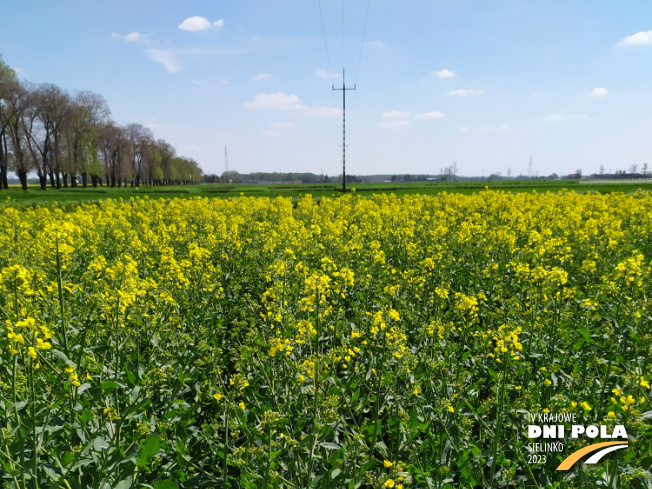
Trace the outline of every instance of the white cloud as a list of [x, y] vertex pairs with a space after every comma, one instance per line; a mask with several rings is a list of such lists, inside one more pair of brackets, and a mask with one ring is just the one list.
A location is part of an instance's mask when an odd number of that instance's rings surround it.
[[457, 96], [464, 97], [470, 95], [479, 94], [483, 93], [483, 90], [469, 89], [455, 89], [457, 90], [453, 90], [448, 93], [449, 96]]
[[336, 73], [331, 73], [326, 70], [322, 69], [320, 69], [315, 72], [315, 73], [318, 77], [327, 78], [340, 78], [342, 74]]
[[170, 73], [177, 73], [181, 71], [183, 67], [182, 62], [175, 56], [174, 51], [159, 49], [148, 49], [146, 52], [153, 60], [162, 65]]
[[269, 129], [263, 132], [264, 135], [272, 136], [276, 136], [280, 135], [283, 130], [290, 128], [294, 126], [294, 124], [290, 122], [274, 122]]
[[545, 121], [552, 122], [557, 122], [576, 119], [585, 119], [587, 115], [571, 115], [564, 112], [556, 114], [551, 114], [545, 117]]
[[252, 76], [252, 80], [257, 81], [261, 81], [272, 77], [272, 75], [271, 74], [263, 73], [264, 74], [259, 74], [253, 77]]
[[372, 47], [385, 47], [385, 43], [384, 42], [380, 40], [375, 40], [377, 41], [367, 41], [366, 40], [365, 45]]
[[383, 128], [401, 128], [410, 126], [410, 122], [406, 120], [397, 120], [393, 121], [389, 121], [378, 123], [378, 127]]
[[289, 128], [294, 126], [295, 125], [291, 122], [275, 122], [272, 124], [272, 128], [277, 129], [284, 129]]
[[390, 111], [386, 111], [381, 114], [383, 118], [406, 118], [412, 115], [408, 112], [400, 111], [396, 110], [392, 110]]
[[223, 18], [211, 23], [208, 19], [198, 16], [194, 16], [186, 19], [178, 26], [181, 30], [184, 30], [193, 32], [197, 32], [209, 29], [213, 27], [222, 27], [224, 24]]
[[132, 32], [124, 37], [125, 40], [131, 42], [139, 40], [141, 38], [141, 34], [138, 32]]
[[510, 126], [506, 124], [501, 124], [503, 125], [491, 126], [487, 126], [480, 128], [480, 131], [485, 132], [496, 131], [500, 131], [509, 130]]
[[293, 94], [287, 94], [283, 92], [277, 92], [272, 94], [267, 94], [261, 93], [256, 95], [253, 101], [245, 104], [245, 107], [254, 109], [273, 110], [302, 110], [304, 107], [297, 96]]
[[298, 96], [293, 94], [287, 94], [283, 92], [277, 92], [272, 94], [268, 94], [260, 93], [256, 95], [253, 101], [245, 103], [245, 108], [265, 110], [289, 110], [305, 114], [309, 116], [324, 117], [340, 115], [341, 111], [338, 109], [321, 106], [317, 107], [310, 107], [302, 104]]
[[26, 77], [30, 75], [23, 69], [19, 67], [11, 67], [11, 68], [15, 73], [18, 77]]
[[149, 42], [149, 36], [135, 31], [129, 34], [125, 35], [116, 33], [112, 33], [110, 37], [121, 39], [130, 42], [140, 41], [145, 42]]
[[590, 92], [589, 96], [600, 98], [605, 96], [608, 94], [608, 90], [606, 88], [596, 87]]
[[652, 44], [652, 30], [645, 32], [639, 32], [633, 35], [625, 37], [620, 41], [618, 43], [619, 46], [632, 45], [647, 45]]
[[416, 115], [416, 119], [427, 120], [440, 119], [445, 117], [445, 114], [439, 111], [432, 111]]
[[457, 75], [455, 73], [447, 69], [445, 69], [435, 72], [436, 76], [438, 76], [440, 78], [449, 78], [454, 77]]
[[342, 113], [341, 109], [328, 107], [324, 106], [318, 106], [316, 107], [306, 107], [306, 114], [310, 116], [317, 117], [325, 117], [340, 116]]
[[152, 49], [146, 49], [146, 53], [155, 61], [164, 66], [167, 71], [171, 73], [177, 73], [184, 69], [190, 61], [204, 58], [239, 54], [244, 51], [239, 49], [217, 48], [190, 48], [168, 49]]

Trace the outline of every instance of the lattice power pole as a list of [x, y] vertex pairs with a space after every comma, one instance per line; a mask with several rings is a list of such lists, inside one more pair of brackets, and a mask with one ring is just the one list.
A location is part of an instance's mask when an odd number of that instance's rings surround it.
[[343, 68], [343, 83], [342, 88], [335, 88], [333, 84], [332, 90], [341, 90], [343, 93], [343, 141], [342, 145], [343, 153], [343, 165], [342, 188], [342, 192], [345, 193], [346, 191], [346, 164], [345, 166], [346, 161], [345, 150], [346, 146], [345, 115], [345, 95], [347, 90], [356, 90], [356, 85], [352, 88], [347, 88], [345, 84], [345, 80], [344, 78], [345, 74], [345, 70]]

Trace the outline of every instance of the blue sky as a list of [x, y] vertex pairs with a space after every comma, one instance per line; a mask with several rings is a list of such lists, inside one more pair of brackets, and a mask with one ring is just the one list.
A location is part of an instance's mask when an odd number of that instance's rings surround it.
[[346, 68], [346, 84], [358, 89], [347, 93], [347, 174], [437, 173], [455, 161], [461, 175], [488, 175], [495, 172], [527, 173], [531, 154], [533, 174], [570, 173], [579, 168], [587, 173], [622, 169], [652, 161], [652, 3], [647, 0], [492, 0], [274, 0], [228, 1], [26, 0], [3, 3], [0, 51], [5, 61], [25, 80], [55, 83], [68, 90], [91, 90], [106, 97], [116, 124], [141, 123], [176, 147], [178, 154], [196, 159], [207, 173], [224, 171], [224, 146], [228, 145], [229, 169], [241, 171], [308, 171], [336, 175], [341, 172], [342, 92], [331, 89], [342, 85], [341, 69]]

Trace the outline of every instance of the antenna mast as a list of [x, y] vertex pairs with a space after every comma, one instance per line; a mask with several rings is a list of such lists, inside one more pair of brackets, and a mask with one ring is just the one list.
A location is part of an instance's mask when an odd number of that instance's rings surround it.
[[356, 85], [352, 88], [347, 88], [345, 84], [345, 71], [343, 68], [343, 83], [342, 88], [335, 88], [333, 84], [332, 90], [341, 90], [343, 93], [343, 141], [342, 145], [343, 155], [342, 157], [343, 161], [342, 189], [343, 194], [346, 192], [346, 172], [345, 168], [346, 156], [345, 157], [346, 152], [345, 148], [346, 148], [345, 114], [345, 95], [347, 90], [356, 90]]

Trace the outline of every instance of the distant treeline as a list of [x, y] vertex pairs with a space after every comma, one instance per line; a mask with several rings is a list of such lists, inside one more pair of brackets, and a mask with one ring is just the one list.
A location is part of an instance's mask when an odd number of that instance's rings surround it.
[[35, 84], [18, 80], [14, 71], [4, 63], [0, 55], [0, 189], [8, 188], [8, 171], [15, 173], [23, 189], [27, 188], [29, 173], [36, 173], [41, 189], [45, 190], [49, 181], [52, 187], [102, 186], [103, 182], [110, 187], [125, 185], [137, 186], [141, 184], [162, 185], [200, 183], [204, 172], [194, 160], [177, 155], [174, 147], [163, 139], [155, 139], [151, 130], [139, 124], [117, 125], [110, 117], [111, 113], [107, 101], [100, 95], [87, 90], [71, 93], [52, 83]]
[[[220, 175], [211, 174], [205, 175], [203, 179], [205, 183], [229, 183], [252, 184], [283, 184], [306, 184], [329, 183], [341, 183], [341, 175], [337, 177], [330, 177], [327, 175], [319, 175], [307, 172], [301, 173], [285, 172], [257, 172], [246, 174], [241, 174], [236, 171], [224, 172]], [[347, 182], [355, 183], [363, 181], [360, 178], [352, 175], [347, 175]]]

